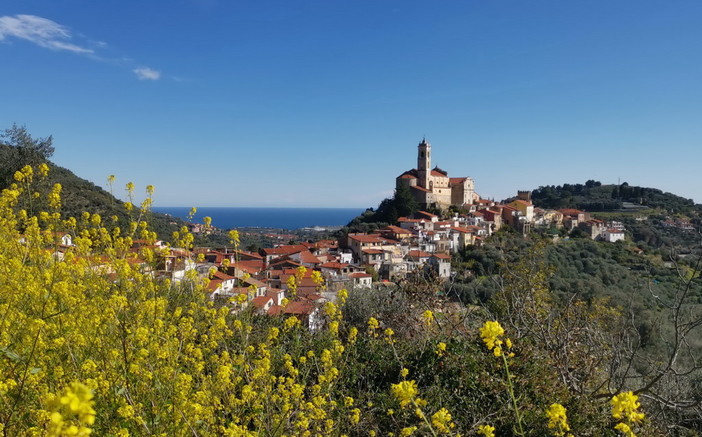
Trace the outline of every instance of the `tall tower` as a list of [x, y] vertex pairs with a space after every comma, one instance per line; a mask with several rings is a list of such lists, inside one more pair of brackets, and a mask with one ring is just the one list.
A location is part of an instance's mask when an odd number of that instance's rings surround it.
[[429, 180], [431, 169], [431, 144], [424, 139], [419, 143], [418, 148], [417, 168], [418, 172], [418, 185], [424, 188], [429, 188]]

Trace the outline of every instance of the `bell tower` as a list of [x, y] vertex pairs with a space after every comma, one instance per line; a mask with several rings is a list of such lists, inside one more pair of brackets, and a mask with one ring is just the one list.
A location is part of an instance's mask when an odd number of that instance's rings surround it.
[[429, 184], [431, 164], [431, 144], [424, 139], [419, 143], [418, 148], [417, 166], [418, 174], [418, 185], [424, 188], [429, 188]]

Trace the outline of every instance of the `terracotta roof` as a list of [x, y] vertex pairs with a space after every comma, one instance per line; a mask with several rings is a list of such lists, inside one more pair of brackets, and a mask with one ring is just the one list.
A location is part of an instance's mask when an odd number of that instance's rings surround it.
[[396, 226], [390, 225], [380, 230], [383, 231], [387, 231], [396, 234], [407, 234], [411, 235], [413, 233], [412, 232], [406, 229]]
[[213, 277], [223, 281], [225, 280], [229, 280], [236, 279], [236, 277], [234, 276], [229, 275], [220, 271], [217, 271], [212, 274]]
[[409, 257], [417, 258], [430, 257], [431, 255], [430, 253], [419, 250], [410, 250], [408, 254]]
[[325, 263], [324, 263], [319, 266], [320, 268], [335, 269], [335, 270], [342, 269], [350, 264], [346, 263], [332, 262], [327, 262]]
[[429, 218], [438, 217], [437, 215], [430, 213], [426, 211], [420, 211], [422, 210], [415, 212], [415, 215], [418, 216], [423, 216]]
[[468, 179], [467, 177], [457, 178], [459, 177], [455, 177], [453, 178], [449, 178], [449, 184], [452, 186], [456, 185], [461, 184], [467, 179]]
[[350, 273], [348, 276], [348, 277], [353, 278], [361, 278], [372, 277], [372, 275], [364, 272], [356, 272], [354, 273]]
[[410, 188], [426, 192], [430, 192], [431, 191], [427, 189], [419, 186], [410, 186]]
[[265, 287], [267, 285], [266, 284], [256, 279], [250, 277], [244, 280], [242, 280], [242, 282], [249, 285], [253, 285], [259, 288], [261, 287]]
[[303, 263], [316, 264], [321, 264], [321, 261], [317, 257], [307, 250], [306, 250], [299, 253], [300, 257], [300, 261]]
[[281, 306], [277, 305], [272, 305], [267, 312], [268, 315], [281, 315], [283, 310]]
[[241, 257], [247, 257], [256, 259], [260, 260], [264, 257], [256, 253], [245, 251], [237, 250], [232, 253], [239, 255]]
[[451, 258], [451, 256], [446, 254], [438, 253], [440, 254], [433, 254], [432, 257], [440, 259], [446, 259], [450, 260]]
[[580, 210], [574, 209], [560, 209], [558, 211], [565, 215], [571, 216], [578, 215], [583, 213], [585, 212]]
[[301, 266], [301, 264], [297, 262], [286, 257], [283, 257], [272, 261], [269, 265], [272, 266], [277, 266], [283, 264], [287, 264], [295, 266]]
[[363, 251], [361, 252], [368, 254], [383, 254], [384, 252], [383, 250], [375, 249], [363, 249]]
[[448, 173], [442, 169], [437, 166], [436, 165], [434, 169], [432, 169], [432, 173], [436, 172], [445, 177], [446, 177]]
[[353, 240], [358, 241], [362, 243], [383, 243], [386, 241], [385, 240], [377, 235], [366, 235], [368, 234], [353, 235], [349, 234], [348, 237]]
[[236, 262], [231, 264], [232, 267], [235, 267], [243, 271], [251, 274], [253, 273], [257, 273], [263, 270], [263, 262], [255, 260], [249, 260], [247, 261], [242, 261]]
[[441, 177], [447, 177], [447, 175], [443, 173], [436, 170], [432, 170], [431, 173], [432, 176]]
[[308, 315], [312, 313], [315, 309], [315, 305], [310, 302], [304, 301], [294, 301], [289, 303], [284, 309], [283, 312], [287, 314]]
[[264, 248], [260, 250], [266, 255], [287, 255], [300, 252], [308, 249], [302, 245], [283, 245], [278, 247], [272, 248]]
[[401, 174], [400, 178], [414, 177], [416, 177], [418, 173], [417, 169], [410, 169], [412, 170], [405, 171], [405, 172]]
[[211, 279], [208, 284], [207, 287], [208, 290], [213, 291], [217, 290], [221, 285], [223, 281], [222, 280], [212, 279]]
[[264, 307], [268, 302], [272, 301], [272, 297], [268, 296], [258, 296], [252, 299], [252, 303], [255, 307], [260, 308]]

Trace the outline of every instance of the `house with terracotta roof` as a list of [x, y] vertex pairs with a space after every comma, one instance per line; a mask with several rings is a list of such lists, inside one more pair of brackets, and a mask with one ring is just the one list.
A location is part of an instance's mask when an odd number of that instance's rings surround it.
[[596, 219], [591, 219], [578, 224], [578, 228], [585, 232], [591, 239], [595, 239], [601, 236], [606, 229], [605, 224], [602, 220]]
[[[323, 324], [323, 318], [320, 314], [318, 306], [313, 302], [305, 300], [291, 301], [285, 307], [280, 310], [282, 314], [295, 316], [302, 322], [303, 326], [306, 326], [310, 331], [314, 332], [320, 329]], [[275, 306], [270, 309], [277, 307]]]
[[428, 260], [427, 264], [432, 271], [440, 278], [446, 279], [450, 277], [451, 273], [451, 256], [444, 254], [433, 254]]
[[533, 222], [534, 218], [534, 206], [531, 201], [521, 200], [523, 199], [518, 199], [509, 203], [508, 205], [516, 209], [520, 212], [522, 216], [526, 218], [526, 221]]
[[579, 210], [575, 209], [561, 209], [557, 210], [563, 215], [563, 224], [567, 229], [571, 230], [578, 226], [581, 223], [591, 219], [590, 214], [584, 211]]
[[351, 280], [354, 287], [371, 288], [372, 286], [372, 275], [364, 272], [356, 272], [348, 275], [349, 279]]
[[418, 144], [417, 159], [417, 167], [403, 173], [396, 178], [396, 184], [407, 186], [417, 202], [424, 207], [432, 205], [445, 209], [452, 205], [460, 206], [471, 205], [480, 198], [474, 191], [474, 183], [472, 178], [467, 177], [455, 178], [449, 177], [447, 172], [437, 167], [431, 169], [431, 158], [432, 148], [430, 143], [424, 139]]
[[322, 264], [322, 261], [318, 257], [314, 255], [308, 250], [303, 250], [289, 255], [290, 259], [294, 260], [306, 267], [310, 268], [314, 268]]
[[259, 314], [266, 314], [274, 304], [274, 299], [270, 296], [266, 295], [264, 296], [257, 296], [252, 299], [251, 303]]
[[603, 231], [602, 236], [603, 240], [609, 242], [613, 243], [617, 241], [625, 240], [625, 234], [623, 230], [611, 228]]

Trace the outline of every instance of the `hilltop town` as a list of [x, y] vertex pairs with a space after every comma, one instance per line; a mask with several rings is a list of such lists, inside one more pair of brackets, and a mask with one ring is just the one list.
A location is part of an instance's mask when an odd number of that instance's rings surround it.
[[[237, 311], [251, 305], [260, 313], [273, 315], [282, 313], [298, 315], [312, 330], [319, 326], [319, 308], [322, 303], [335, 300], [337, 291], [344, 288], [381, 286], [395, 283], [409, 277], [430, 276], [439, 281], [448, 280], [452, 277], [452, 257], [469, 246], [479, 246], [488, 237], [506, 227], [524, 235], [537, 228], [571, 231], [578, 228], [593, 239], [615, 242], [625, 238], [624, 224], [614, 221], [606, 222], [591, 217], [589, 213], [575, 209], [548, 210], [533, 207], [529, 191], [519, 191], [515, 199], [502, 203], [482, 198], [475, 192], [473, 179], [469, 177], [453, 178], [439, 168], [431, 169], [431, 144], [424, 139], [418, 144], [417, 168], [402, 173], [396, 180], [397, 186], [409, 188], [421, 209], [371, 233], [349, 232], [339, 238], [296, 244], [280, 244], [254, 252], [228, 247], [195, 249], [191, 258], [185, 250], [175, 249], [164, 260], [158, 274], [177, 280], [184, 278], [188, 270], [194, 270], [209, 280], [208, 288], [211, 300], [229, 303]], [[204, 225], [192, 225], [191, 232], [205, 232]], [[431, 209], [439, 214], [423, 210]]]

